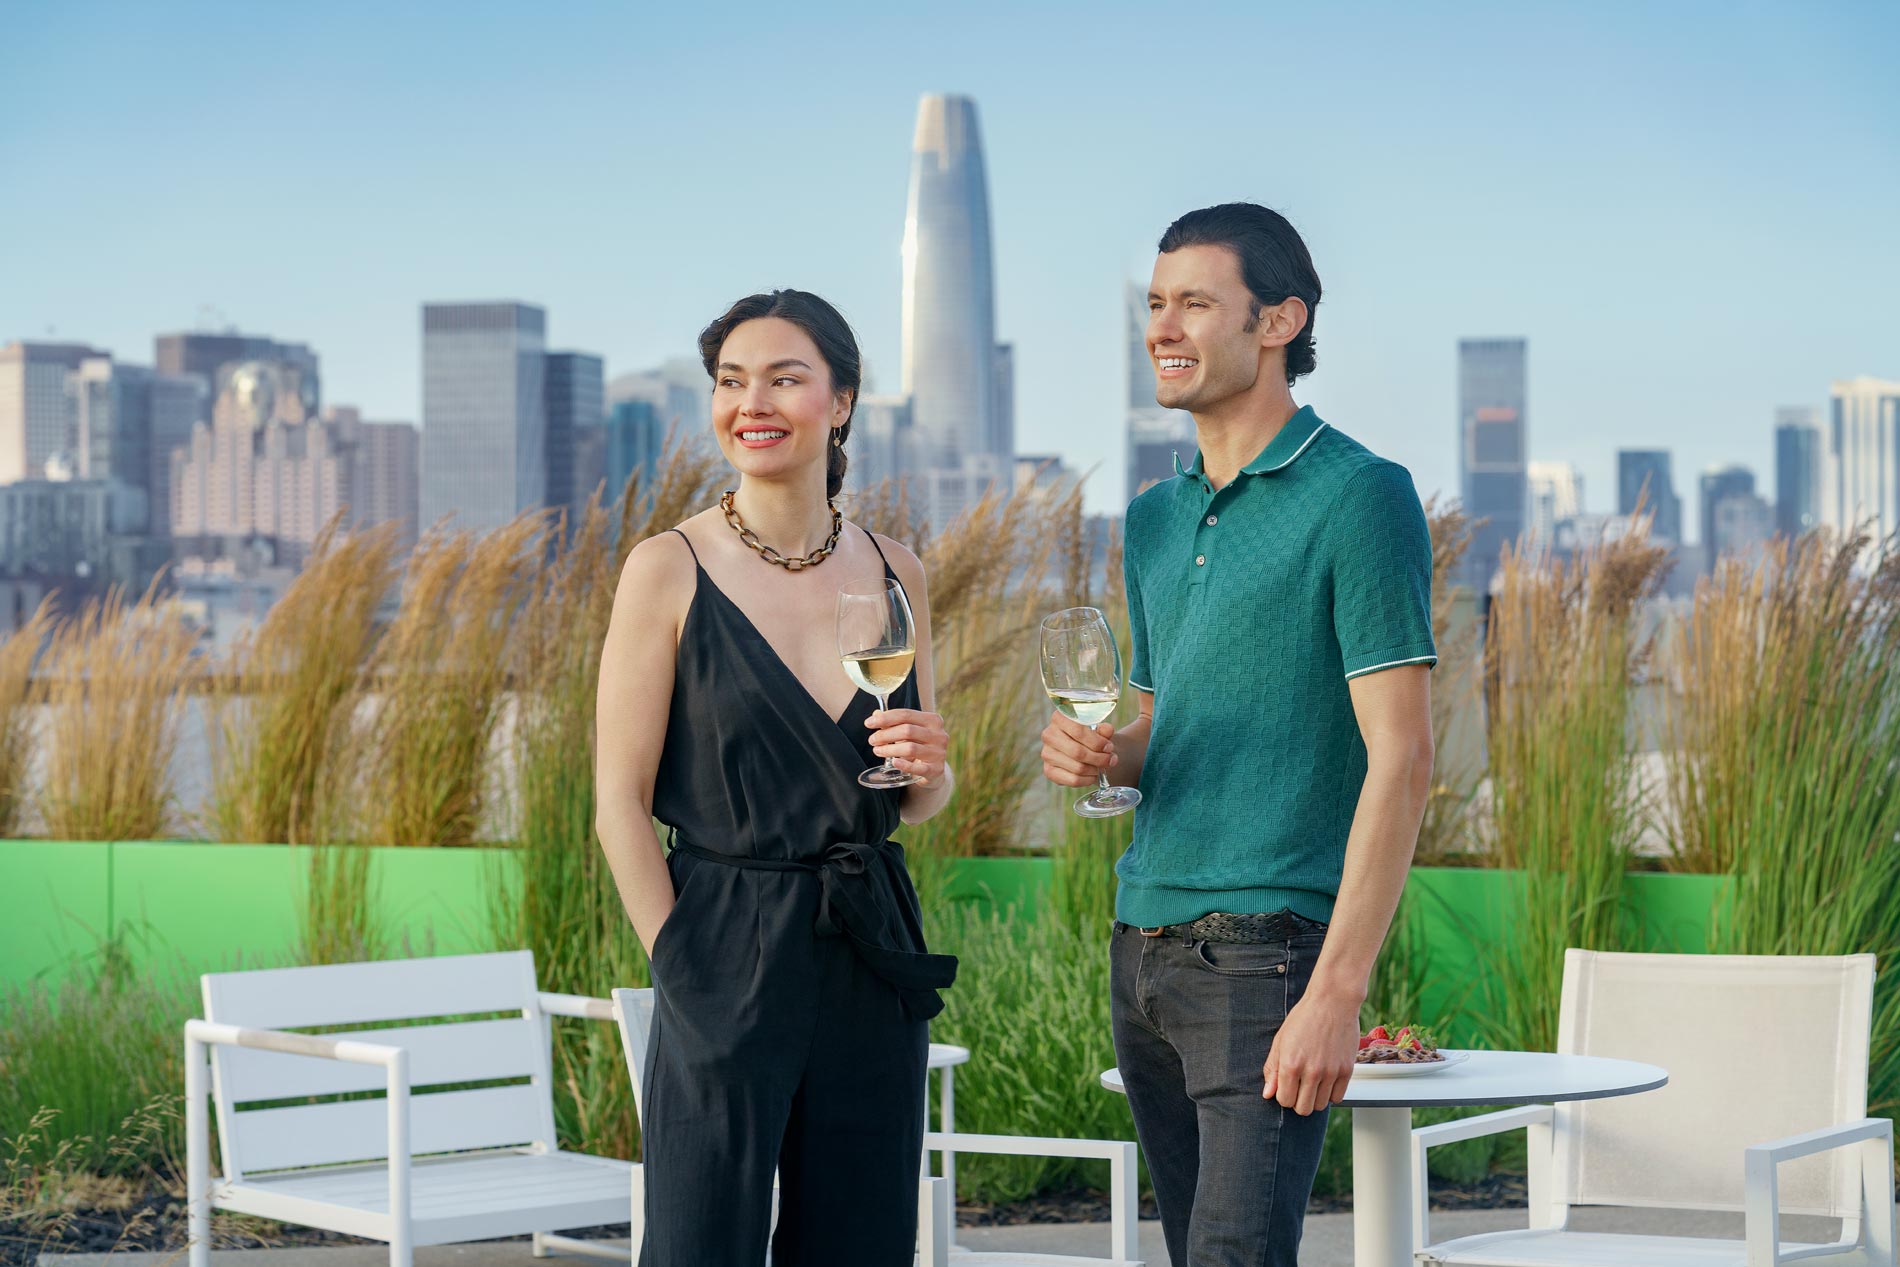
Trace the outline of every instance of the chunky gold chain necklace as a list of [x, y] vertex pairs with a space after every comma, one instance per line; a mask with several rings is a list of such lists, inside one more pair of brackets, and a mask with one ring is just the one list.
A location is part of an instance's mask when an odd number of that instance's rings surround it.
[[728, 523], [746, 544], [768, 562], [793, 571], [799, 571], [819, 564], [834, 551], [840, 539], [842, 528], [842, 515], [836, 504], [828, 499], [832, 517], [831, 533], [825, 543], [808, 555], [788, 558], [759, 540], [752, 530], [744, 524], [734, 506], [735, 490], [727, 490], [722, 497], [720, 503]]

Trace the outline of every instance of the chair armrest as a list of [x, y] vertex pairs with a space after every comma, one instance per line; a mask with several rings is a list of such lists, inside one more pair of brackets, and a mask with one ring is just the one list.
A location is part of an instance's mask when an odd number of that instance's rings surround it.
[[1823, 1128], [1764, 1144], [1748, 1147], [1744, 1155], [1750, 1162], [1760, 1157], [1763, 1164], [1773, 1165], [1871, 1139], [1891, 1139], [1893, 1123], [1885, 1118], [1866, 1118], [1858, 1122]]
[[613, 1022], [616, 1018], [611, 999], [550, 992], [537, 992], [538, 1004], [543, 1013], [581, 1019], [592, 1019]]
[[[1864, 1118], [1858, 1121], [1827, 1127], [1748, 1148], [1744, 1152], [1744, 1241], [1747, 1267], [1769, 1267], [1798, 1259], [1861, 1249], [1866, 1256], [1856, 1261], [1893, 1262], [1893, 1122], [1880, 1118]], [[1860, 1207], [1856, 1216], [1844, 1220], [1842, 1242], [1819, 1249], [1785, 1255], [1780, 1252], [1778, 1167], [1781, 1163], [1849, 1147], [1856, 1149], [1860, 1166]]]
[[405, 1052], [399, 1046], [268, 1029], [243, 1027], [191, 1019], [185, 1023], [185, 1037], [189, 1040], [208, 1045], [238, 1046], [281, 1053], [353, 1063], [380, 1065], [389, 1068], [398, 1064]]
[[1138, 1227], [1139, 1208], [1137, 1144], [1130, 1141], [1055, 1138], [925, 1131], [924, 1150], [954, 1153], [1100, 1159], [1110, 1163], [1112, 1261], [1134, 1262], [1140, 1259]]
[[1554, 1109], [1549, 1105], [1529, 1105], [1417, 1128], [1412, 1131], [1415, 1154], [1437, 1146], [1474, 1139], [1534, 1125], [1548, 1125], [1553, 1121]]
[[926, 1151], [1043, 1157], [1090, 1158], [1113, 1161], [1123, 1156], [1124, 1150], [1136, 1147], [1132, 1142], [1088, 1139], [1069, 1139], [955, 1132], [925, 1132], [924, 1147]]
[[[393, 1259], [407, 1262], [411, 1253], [410, 1162], [409, 1111], [410, 1100], [408, 1051], [400, 1046], [189, 1019], [184, 1026], [186, 1101], [188, 1242], [193, 1263], [204, 1263], [209, 1241], [209, 1144], [206, 1046], [238, 1046], [284, 1054], [384, 1067], [387, 1079], [387, 1132], [388, 1206], [394, 1225], [389, 1239]], [[232, 1157], [224, 1158], [227, 1177], [232, 1173]]]
[[1549, 1105], [1528, 1105], [1417, 1128], [1412, 1131], [1413, 1248], [1418, 1252], [1430, 1244], [1428, 1151], [1432, 1148], [1525, 1128], [1532, 1133], [1531, 1146], [1527, 1148], [1529, 1166], [1528, 1199], [1532, 1228], [1555, 1225], [1549, 1202], [1549, 1146], [1538, 1147], [1539, 1135], [1547, 1137], [1554, 1123], [1554, 1108]]

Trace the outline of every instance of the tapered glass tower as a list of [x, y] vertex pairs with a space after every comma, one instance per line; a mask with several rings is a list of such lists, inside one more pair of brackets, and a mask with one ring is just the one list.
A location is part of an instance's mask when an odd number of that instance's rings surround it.
[[927, 95], [921, 101], [916, 127], [903, 246], [903, 392], [910, 396], [914, 461], [921, 467], [1002, 474], [1013, 457], [1013, 436], [1005, 434], [1007, 420], [998, 416], [995, 382], [997, 363], [991, 236], [986, 178], [975, 103], [965, 96]]

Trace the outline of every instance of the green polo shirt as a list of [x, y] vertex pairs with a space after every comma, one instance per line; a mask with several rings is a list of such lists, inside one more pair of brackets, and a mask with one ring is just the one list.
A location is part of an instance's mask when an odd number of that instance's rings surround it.
[[1431, 616], [1432, 553], [1427, 523], [1409, 473], [1326, 424], [1309, 407], [1300, 409], [1231, 483], [1216, 492], [1203, 474], [1202, 457], [1133, 500], [1125, 522], [1125, 576], [1132, 632], [1129, 684], [1154, 695], [1154, 721], [1142, 774], [1132, 843], [1118, 863], [1117, 915], [1141, 927], [1183, 922], [1214, 911], [1250, 913], [1289, 908], [1312, 919], [1330, 919], [1368, 758], [1349, 696], [1349, 679], [1399, 665], [1436, 663]]

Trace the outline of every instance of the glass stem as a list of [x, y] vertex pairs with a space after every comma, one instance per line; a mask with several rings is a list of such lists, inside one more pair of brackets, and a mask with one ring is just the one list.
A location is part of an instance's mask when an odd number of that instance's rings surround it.
[[[878, 694], [877, 698], [879, 702], [879, 712], [888, 711], [888, 694]], [[882, 770], [897, 771], [894, 759], [888, 757], [883, 760]]]
[[1092, 796], [1096, 799], [1105, 799], [1111, 790], [1111, 785], [1105, 770], [1098, 772], [1098, 789]]

